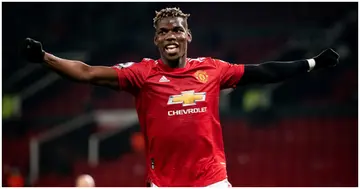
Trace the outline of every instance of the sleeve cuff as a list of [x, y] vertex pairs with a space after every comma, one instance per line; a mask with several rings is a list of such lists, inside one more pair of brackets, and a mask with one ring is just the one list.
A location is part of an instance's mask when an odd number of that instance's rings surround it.
[[309, 72], [314, 69], [314, 68], [316, 64], [315, 60], [313, 59], [307, 59], [308, 65], [309, 63], [309, 68], [308, 72]]

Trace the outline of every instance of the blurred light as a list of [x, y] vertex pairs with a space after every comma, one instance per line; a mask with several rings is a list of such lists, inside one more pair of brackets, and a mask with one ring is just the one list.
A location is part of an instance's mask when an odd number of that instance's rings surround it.
[[131, 137], [131, 143], [132, 149], [136, 152], [144, 152], [145, 148], [145, 144], [143, 134], [139, 132], [134, 133]]
[[2, 100], [2, 115], [3, 119], [7, 119], [20, 116], [21, 112], [21, 100], [19, 96], [20, 95], [10, 94], [4, 94]]

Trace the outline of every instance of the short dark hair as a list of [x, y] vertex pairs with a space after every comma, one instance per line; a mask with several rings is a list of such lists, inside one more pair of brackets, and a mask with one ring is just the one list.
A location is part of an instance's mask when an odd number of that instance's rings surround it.
[[153, 19], [153, 25], [155, 29], [157, 24], [161, 19], [165, 18], [172, 17], [183, 17], [186, 21], [189, 16], [190, 18], [190, 14], [186, 14], [181, 11], [180, 8], [172, 7], [174, 8], [166, 8], [162, 9], [159, 11], [155, 11], [156, 16]]

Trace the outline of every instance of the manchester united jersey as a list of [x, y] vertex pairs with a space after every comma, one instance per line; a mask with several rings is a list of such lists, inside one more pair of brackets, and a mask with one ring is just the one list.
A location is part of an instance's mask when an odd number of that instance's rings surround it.
[[221, 89], [236, 87], [244, 72], [244, 66], [230, 64], [220, 60], [209, 58], [202, 58], [192, 59], [188, 58], [185, 68], [171, 68], [160, 60], [144, 59], [138, 63], [119, 64], [113, 67], [117, 72], [121, 90], [129, 92], [135, 96], [138, 116], [142, 131], [145, 137], [148, 180], [158, 186], [172, 187], [181, 186], [185, 187], [189, 186], [202, 187], [218, 182], [227, 178], [226, 167], [222, 135], [222, 130], [219, 119], [219, 97]]

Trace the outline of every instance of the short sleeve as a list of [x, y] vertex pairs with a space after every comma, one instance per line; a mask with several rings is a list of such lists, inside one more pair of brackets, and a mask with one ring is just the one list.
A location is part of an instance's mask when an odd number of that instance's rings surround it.
[[235, 88], [237, 84], [238, 84], [244, 73], [244, 65], [242, 64], [231, 64], [225, 61], [217, 59], [213, 59], [220, 73], [220, 88], [222, 89], [231, 88]]
[[134, 62], [130, 62], [126, 63], [120, 63], [113, 66], [111, 67], [117, 72], [119, 85], [121, 91], [126, 91], [131, 93], [132, 94], [137, 94], [142, 87], [145, 81], [148, 71], [148, 67], [145, 62], [136, 63]]

